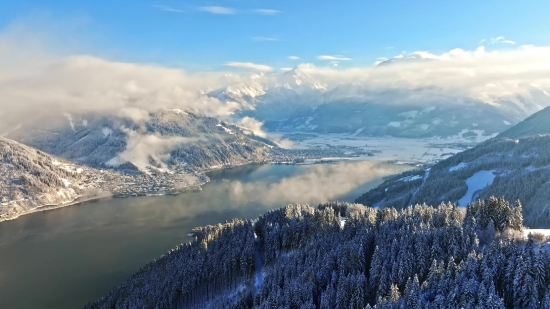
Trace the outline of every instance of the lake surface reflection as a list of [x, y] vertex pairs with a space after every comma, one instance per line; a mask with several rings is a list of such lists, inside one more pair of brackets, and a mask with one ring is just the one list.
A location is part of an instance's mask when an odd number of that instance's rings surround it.
[[0, 223], [0, 308], [79, 308], [88, 302], [102, 296], [144, 265], [180, 243], [190, 241], [187, 233], [194, 227], [219, 223], [237, 217], [253, 219], [270, 209], [276, 208], [291, 202], [303, 202], [316, 203], [330, 200], [351, 201], [369, 189], [381, 183], [384, 176], [403, 171], [408, 167], [363, 161], [359, 162], [303, 166], [269, 165], [252, 165], [208, 173], [212, 181], [201, 191], [172, 196], [101, 200], [23, 216], [15, 220]]

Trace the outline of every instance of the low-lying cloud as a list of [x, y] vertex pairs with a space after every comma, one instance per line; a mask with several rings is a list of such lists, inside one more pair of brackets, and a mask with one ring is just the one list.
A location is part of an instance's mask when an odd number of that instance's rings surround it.
[[215, 186], [220, 194], [231, 202], [240, 203], [278, 204], [283, 205], [287, 203], [322, 203], [331, 201], [348, 193], [366, 183], [397, 172], [403, 171], [408, 167], [400, 166], [393, 166], [381, 163], [369, 161], [357, 161], [337, 164], [322, 164], [309, 166], [305, 172], [273, 182], [259, 180], [252, 183], [248, 183], [237, 181], [227, 181], [222, 185]]

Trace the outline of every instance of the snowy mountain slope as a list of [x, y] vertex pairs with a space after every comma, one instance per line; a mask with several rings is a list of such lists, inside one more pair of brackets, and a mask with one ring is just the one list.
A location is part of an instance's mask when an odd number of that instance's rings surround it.
[[526, 119], [522, 122], [498, 135], [498, 137], [515, 138], [526, 137], [524, 136], [539, 134], [550, 134], [550, 107], [548, 107], [532, 115]]
[[203, 169], [229, 164], [236, 165], [264, 160], [267, 155], [267, 149], [276, 145], [268, 140], [249, 134], [239, 127], [195, 113], [178, 110], [164, 110], [148, 114], [144, 119], [133, 120], [124, 117], [89, 114], [72, 115], [72, 122], [68, 121], [67, 117], [47, 115], [47, 121], [31, 123], [9, 133], [9, 137], [52, 154], [78, 163], [101, 168], [137, 169], [144, 170], [150, 167], [164, 171], [183, 165], [188, 168]]
[[290, 118], [282, 121], [265, 123], [267, 128], [276, 131], [306, 131], [320, 133], [344, 133], [353, 134], [363, 128], [358, 134], [366, 136], [390, 136], [416, 138], [440, 136], [441, 137], [451, 136], [469, 132], [473, 136], [480, 134], [487, 136], [499, 133], [520, 120], [510, 117], [497, 108], [480, 102], [473, 102], [459, 103], [440, 100], [426, 101], [426, 105], [410, 104], [384, 104], [380, 101], [369, 99], [365, 101], [356, 102], [352, 100], [363, 100], [356, 97], [349, 100], [342, 100], [321, 105], [314, 109], [306, 109], [298, 111]]
[[109, 173], [70, 163], [50, 156], [45, 153], [0, 136], [0, 221], [17, 217], [22, 214], [32, 212], [47, 205], [61, 205], [69, 203], [84, 195], [94, 195], [102, 191], [99, 184]]
[[533, 135], [517, 139], [499, 138], [490, 140], [438, 163], [426, 170], [420, 169], [407, 172], [387, 179], [383, 184], [359, 197], [355, 202], [380, 207], [395, 207], [402, 208], [410, 205], [426, 203], [431, 204], [438, 204], [444, 202], [458, 203], [461, 207], [475, 199], [493, 196], [502, 196], [508, 200], [521, 200], [524, 206], [525, 225], [533, 227], [548, 226], [550, 222], [550, 177], [550, 135]]

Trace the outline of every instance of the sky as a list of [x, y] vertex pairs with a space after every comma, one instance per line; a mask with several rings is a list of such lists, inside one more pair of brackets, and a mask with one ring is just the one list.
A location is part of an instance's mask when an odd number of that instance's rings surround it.
[[67, 0], [46, 1], [36, 0], [0, 0], [0, 31], [16, 27], [22, 27], [47, 41], [48, 47], [62, 54], [85, 54], [116, 61], [157, 65], [183, 69], [189, 72], [235, 70], [250, 68], [252, 64], [272, 69], [289, 68], [301, 63], [346, 68], [370, 66], [378, 61], [418, 51], [440, 54], [455, 49], [474, 50], [482, 44], [487, 50], [512, 48], [523, 45], [550, 46], [550, 18], [550, 1], [542, 0], [426, 1], [390, 0], [386, 1], [348, 0], [335, 1], [321, 0], [286, 0], [152, 1], [136, 0], [132, 1], [110, 0], [81, 1]]

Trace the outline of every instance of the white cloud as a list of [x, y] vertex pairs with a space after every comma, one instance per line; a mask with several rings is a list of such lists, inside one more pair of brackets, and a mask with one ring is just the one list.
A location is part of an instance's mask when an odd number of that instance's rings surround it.
[[253, 11], [259, 14], [268, 15], [276, 15], [282, 12], [279, 12], [281, 11], [271, 9], [257, 9]]
[[353, 60], [350, 58], [338, 56], [322, 55], [320, 56], [319, 56], [316, 58], [320, 60], [335, 61], [348, 61]]
[[268, 72], [273, 71], [273, 68], [269, 66], [260, 64], [257, 64], [249, 62], [229, 62], [224, 65], [227, 67], [241, 69], [252, 71], [261, 72]]
[[517, 43], [514, 41], [505, 39], [505, 37], [501, 36], [497, 36], [499, 37], [491, 38], [489, 40], [483, 39], [478, 43], [481, 44], [482, 44], [486, 42], [489, 44], [497, 44], [501, 43], [502, 44], [507, 44], [514, 45]]
[[291, 60], [298, 60], [301, 58], [297, 56], [288, 56], [287, 58]]
[[253, 37], [252, 39], [255, 41], [261, 42], [270, 41], [280, 41], [280, 39], [276, 37]]
[[235, 14], [235, 10], [231, 8], [218, 6], [207, 6], [203, 7], [200, 7], [199, 9], [200, 11], [207, 12], [213, 14], [226, 15], [230, 15]]
[[159, 10], [168, 12], [179, 13], [184, 13], [185, 11], [180, 9], [165, 5], [153, 5], [151, 6]]

